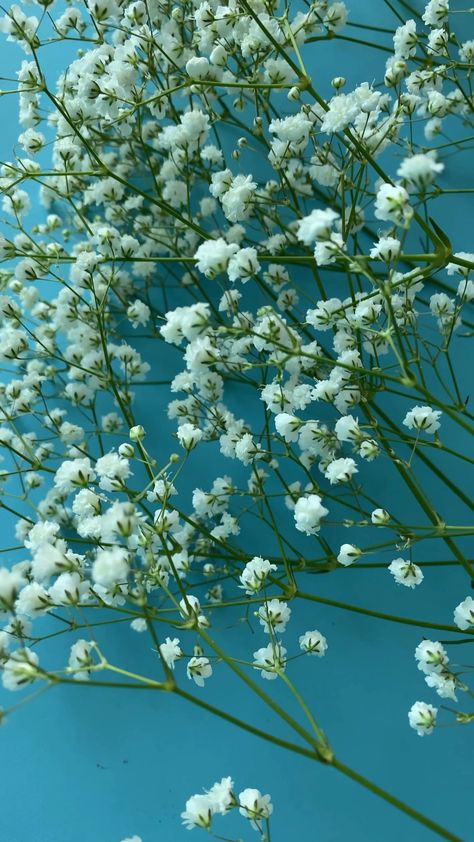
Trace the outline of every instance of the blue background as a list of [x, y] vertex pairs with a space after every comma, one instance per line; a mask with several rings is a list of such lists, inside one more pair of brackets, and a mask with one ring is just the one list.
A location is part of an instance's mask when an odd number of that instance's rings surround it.
[[[272, 824], [272, 842], [294, 839], [328, 842], [397, 842], [402, 838], [416, 842], [430, 842], [433, 834], [335, 771], [269, 745], [173, 697], [151, 692], [111, 691], [82, 686], [55, 689], [11, 717], [0, 733], [1, 773], [0, 842], [117, 842], [136, 833], [146, 842], [178, 842], [189, 838], [178, 817], [188, 796], [227, 774], [234, 778], [237, 791], [251, 785], [271, 793], [275, 808]], [[337, 757], [467, 840], [472, 837], [469, 809], [472, 788], [471, 733], [468, 728], [441, 726], [431, 738], [419, 739], [407, 724], [407, 710], [417, 698], [438, 703], [416, 668], [413, 652], [424, 631], [371, 619], [309, 602], [298, 607], [289, 629], [293, 640], [308, 628], [319, 628], [328, 637], [329, 649], [325, 659], [299, 659], [290, 672], [327, 733]], [[426, 569], [424, 584], [414, 592], [396, 587], [386, 571], [349, 570], [329, 575], [299, 579], [302, 589], [378, 610], [451, 623], [453, 607], [470, 592], [465, 573], [458, 568]], [[330, 75], [346, 75], [351, 84], [380, 77], [384, 54], [342, 43], [313, 45], [312, 71], [326, 83]], [[234, 679], [217, 666], [201, 697], [261, 726], [285, 735], [270, 713]], [[141, 636], [131, 634], [126, 627], [117, 626], [95, 638], [104, 643], [109, 660], [149, 675], [152, 655]], [[436, 219], [452, 235], [454, 249], [468, 249], [472, 233], [468, 195], [438, 201]], [[236, 657], [246, 657], [265, 642], [254, 624], [254, 633], [244, 633], [236, 617], [215, 615], [214, 629]], [[16, 96], [0, 98], [0, 158], [8, 160], [17, 137]], [[388, 502], [398, 495], [398, 516], [413, 520], [411, 499], [401, 497], [398, 481], [385, 475], [382, 467], [375, 472], [378, 495]], [[374, 22], [395, 27], [392, 13], [366, 0], [348, 2], [352, 20]], [[449, 157], [443, 179], [451, 186], [465, 186], [466, 156]], [[20, 52], [2, 39], [0, 46], [0, 75], [15, 75]], [[255, 837], [254, 833], [230, 817], [216, 822], [216, 830], [227, 836]], [[195, 454], [193, 480], [181, 488], [185, 496], [209, 474], [205, 455]], [[443, 513], [448, 522], [464, 522], [455, 498], [443, 497]], [[145, 425], [154, 423], [144, 396], [138, 396], [137, 415]], [[61, 48], [54, 49], [48, 66], [53, 76], [65, 61]], [[256, 554], [268, 551], [265, 534], [254, 532], [252, 549]], [[65, 644], [52, 644], [50, 662], [61, 666]], [[426, 473], [432, 497], [441, 500], [441, 490]], [[229, 470], [229, 462], [221, 462], [210, 479]], [[342, 532], [338, 541], [357, 540], [357, 533]], [[2, 531], [8, 544], [10, 521], [5, 516]], [[457, 364], [466, 368], [462, 341]], [[41, 221], [44, 212], [38, 206], [30, 217]], [[456, 480], [468, 492], [462, 470]], [[438, 546], [436, 558], [448, 557]], [[426, 560], [434, 546], [426, 544]], [[276, 689], [265, 682], [262, 689]]]

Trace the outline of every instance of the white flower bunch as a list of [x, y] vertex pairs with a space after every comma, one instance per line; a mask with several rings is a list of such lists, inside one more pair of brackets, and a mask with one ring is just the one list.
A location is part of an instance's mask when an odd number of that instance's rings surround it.
[[[438, 198], [455, 190], [450, 160], [472, 135], [474, 107], [469, 85], [474, 42], [462, 39], [447, 0], [430, 0], [421, 13], [386, 28], [369, 27], [361, 44], [390, 33], [378, 77], [349, 87], [328, 56], [315, 76], [309, 64], [319, 41], [343, 42], [348, 11], [344, 3], [317, 0], [294, 11], [282, 2], [173, 0], [155, 3], [90, 0], [84, 5], [32, 15], [17, 4], [1, 12], [0, 33], [21, 49], [14, 91], [18, 97], [20, 132], [14, 151], [1, 155], [0, 316], [0, 388], [0, 505], [16, 519], [0, 574], [0, 676], [8, 692], [70, 683], [138, 686], [179, 695], [274, 743], [363, 780], [335, 757], [322, 726], [298, 687], [299, 669], [322, 671], [339, 644], [302, 619], [307, 603], [421, 627], [415, 600], [438, 575], [474, 577], [468, 549], [470, 496], [455, 469], [471, 465], [466, 348], [472, 326], [474, 255], [455, 225], [438, 213]], [[185, 827], [212, 830], [215, 816], [236, 808], [264, 840], [273, 808], [270, 797], [253, 788], [235, 794], [233, 780], [224, 778], [207, 792], [190, 797], [182, 816]], [[204, 696], [231, 673], [294, 733], [295, 741], [211, 705]], [[444, 641], [421, 640], [414, 656], [429, 688], [458, 704], [456, 693], [472, 694], [466, 676], [451, 661]], [[381, 586], [376, 608], [321, 595], [317, 573], [332, 584], [363, 569]], [[146, 676], [110, 659], [108, 641], [118, 615], [154, 660]], [[474, 600], [468, 596], [454, 608], [453, 626], [437, 616], [427, 624], [461, 641], [474, 633]], [[42, 64], [45, 44], [79, 40], [81, 49], [54, 82]], [[409, 712], [409, 725], [422, 735], [434, 732], [438, 709], [417, 701]], [[396, 616], [384, 605], [385, 588], [414, 606]], [[66, 641], [61, 664], [49, 658], [51, 636]], [[385, 792], [384, 797], [413, 817], [413, 809]], [[467, 725], [473, 714], [455, 709], [455, 722]], [[45, 616], [59, 627], [53, 635], [42, 630]], [[275, 689], [290, 693], [288, 711]], [[238, 627], [238, 642], [221, 630]]]
[[192, 796], [187, 800], [185, 810], [180, 814], [186, 829], [202, 828], [210, 832], [214, 816], [219, 814], [225, 815], [233, 809], [238, 808], [239, 814], [249, 820], [251, 827], [259, 832], [261, 841], [268, 839], [267, 832], [269, 825], [269, 819], [273, 812], [273, 806], [270, 794], [263, 795], [258, 789], [246, 788], [237, 795], [233, 790], [235, 782], [228, 776], [217, 782], [203, 794], [197, 794]]

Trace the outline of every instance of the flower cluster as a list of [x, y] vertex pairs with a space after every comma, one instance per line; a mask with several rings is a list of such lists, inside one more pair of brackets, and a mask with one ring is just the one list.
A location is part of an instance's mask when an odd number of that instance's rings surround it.
[[262, 842], [269, 838], [265, 830], [268, 826], [268, 821], [273, 812], [273, 807], [270, 794], [263, 795], [258, 789], [246, 788], [237, 795], [233, 790], [234, 784], [232, 778], [228, 777], [217, 782], [203, 794], [195, 794], [188, 799], [185, 809], [181, 816], [184, 825], [189, 829], [200, 828], [210, 831], [214, 815], [218, 814], [225, 815], [237, 807], [240, 814], [249, 820], [251, 827], [259, 832]]
[[[11, 692], [35, 685], [123, 678], [162, 692], [181, 692], [199, 707], [207, 685], [232, 672], [295, 731], [313, 760], [335, 762], [329, 741], [297, 687], [299, 669], [322, 669], [328, 646], [317, 616], [303, 625], [300, 606], [308, 601], [422, 627], [417, 617], [396, 618], [383, 604], [383, 587], [408, 602], [435, 575], [456, 570], [472, 580], [474, 569], [462, 539], [472, 534], [465, 512], [472, 505], [452, 466], [472, 463], [464, 437], [473, 432], [463, 368], [455, 360], [471, 332], [469, 309], [474, 300], [474, 253], [453, 248], [456, 232], [439, 227], [437, 199], [450, 189], [450, 147], [462, 148], [472, 134], [474, 103], [469, 86], [474, 43], [461, 38], [447, 0], [429, 0], [422, 14], [379, 32], [390, 36], [378, 79], [351, 86], [324, 64], [330, 97], [307, 69], [317, 41], [343, 41], [348, 12], [343, 1], [315, 0], [294, 12], [281, 1], [189, 0], [90, 0], [36, 16], [14, 4], [0, 19], [0, 30], [24, 52], [15, 82], [21, 130], [12, 159], [0, 165], [3, 222], [0, 246], [0, 443], [5, 462], [0, 475], [0, 504], [15, 517], [15, 539], [6, 541], [12, 558], [0, 568], [0, 670], [3, 687]], [[191, 798], [182, 817], [186, 826], [210, 829], [215, 816], [236, 808], [264, 838], [272, 808], [270, 797], [250, 788], [235, 795], [230, 777]], [[348, 571], [383, 568], [380, 602], [373, 609], [321, 597], [314, 574], [328, 573], [338, 582]], [[153, 654], [150, 676], [136, 674], [109, 660], [97, 610], [114, 620], [118, 615]], [[429, 688], [457, 703], [456, 691], [470, 691], [450, 664], [445, 643], [422, 640], [415, 656]], [[42, 66], [42, 47], [57, 40], [80, 41], [81, 49], [52, 85]], [[468, 596], [454, 609], [454, 625], [433, 622], [453, 635], [474, 633], [474, 600]], [[44, 617], [68, 632], [62, 667], [51, 668]], [[421, 735], [433, 732], [438, 709], [417, 701], [409, 711], [409, 724]], [[222, 617], [240, 619], [245, 650], [221, 640]], [[279, 684], [293, 696], [304, 721], [285, 711], [272, 694]], [[38, 188], [43, 221], [31, 221]], [[473, 718], [456, 709], [457, 723]]]

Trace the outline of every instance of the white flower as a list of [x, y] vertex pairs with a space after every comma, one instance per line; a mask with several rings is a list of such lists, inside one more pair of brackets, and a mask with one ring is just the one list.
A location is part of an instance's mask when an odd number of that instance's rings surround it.
[[203, 432], [197, 427], [190, 423], [184, 423], [179, 426], [177, 432], [177, 436], [182, 447], [187, 451], [192, 450], [203, 437]]
[[[458, 285], [457, 290], [457, 295], [465, 301], [471, 302], [474, 301], [474, 281], [470, 280], [461, 280]], [[474, 255], [473, 257], [473, 263], [474, 261]]]
[[270, 573], [277, 570], [277, 565], [271, 563], [266, 559], [257, 556], [247, 563], [242, 573], [239, 578], [241, 583], [239, 587], [244, 589], [247, 594], [251, 595], [258, 592], [264, 584]]
[[380, 220], [393, 222], [397, 224], [403, 224], [412, 217], [413, 211], [409, 204], [409, 195], [403, 186], [399, 185], [392, 185], [384, 182], [378, 189], [375, 202], [375, 217]]
[[341, 251], [345, 251], [346, 247], [342, 235], [339, 233], [333, 233], [331, 237], [323, 242], [318, 242], [315, 247], [314, 252], [315, 263], [319, 266], [328, 265], [335, 262], [336, 258], [341, 255]]
[[261, 268], [257, 258], [257, 252], [255, 248], [251, 247], [241, 248], [234, 254], [230, 258], [227, 269], [229, 280], [233, 282], [237, 280], [247, 281], [258, 273]]
[[300, 497], [295, 506], [294, 513], [295, 525], [297, 530], [303, 532], [308, 535], [319, 533], [321, 519], [326, 516], [329, 512], [322, 504], [321, 496], [315, 494], [311, 494], [305, 497]]
[[223, 210], [226, 217], [230, 222], [238, 222], [248, 218], [252, 214], [254, 195], [257, 188], [257, 183], [253, 181], [251, 175], [237, 175], [232, 181], [226, 192], [222, 196], [221, 200]]
[[101, 489], [107, 491], [122, 490], [126, 480], [131, 474], [128, 460], [114, 452], [109, 452], [97, 460], [95, 467], [97, 473], [100, 479], [99, 484]]
[[312, 122], [305, 117], [302, 112], [280, 119], [275, 119], [270, 122], [268, 128], [270, 132], [277, 135], [279, 140], [291, 145], [292, 150], [296, 152], [303, 150], [307, 145], [312, 127]]
[[146, 632], [148, 627], [146, 619], [138, 617], [132, 620], [130, 624], [130, 628], [135, 632], [140, 634]]
[[436, 641], [424, 640], [416, 647], [415, 654], [415, 658], [418, 663], [418, 668], [426, 674], [433, 672], [440, 672], [444, 670], [449, 662], [447, 653], [442, 644]]
[[438, 27], [439, 25], [447, 20], [449, 11], [449, 0], [429, 0], [422, 15], [422, 19], [425, 24], [432, 27]]
[[279, 641], [272, 642], [265, 647], [259, 649], [253, 653], [254, 659], [254, 666], [261, 670], [261, 677], [272, 681], [278, 677], [277, 671], [284, 671], [286, 666], [286, 657], [287, 651]]
[[361, 435], [358, 419], [349, 414], [339, 418], [335, 425], [335, 432], [337, 437], [340, 442], [351, 441], [357, 440]]
[[337, 557], [338, 562], [344, 566], [349, 566], [355, 562], [362, 554], [362, 550], [355, 546], [347, 543], [341, 545], [339, 553]]
[[208, 59], [204, 57], [194, 56], [186, 62], [186, 72], [193, 80], [204, 80], [209, 74], [210, 67]]
[[129, 573], [129, 553], [124, 547], [116, 546], [110, 549], [98, 549], [92, 570], [92, 578], [95, 583], [107, 588], [112, 587], [117, 584], [126, 581]]
[[2, 670], [2, 682], [5, 689], [13, 691], [19, 690], [39, 677], [40, 673], [38, 669], [39, 659], [36, 653], [28, 648], [24, 648], [14, 651], [3, 665]]
[[430, 310], [433, 315], [442, 319], [445, 318], [450, 320], [449, 317], [454, 313], [455, 307], [455, 300], [444, 293], [438, 293], [430, 296]]
[[414, 563], [401, 558], [397, 558], [392, 561], [388, 567], [388, 569], [394, 577], [396, 582], [412, 589], [421, 583], [424, 577], [421, 569]]
[[380, 449], [376, 441], [372, 439], [368, 439], [361, 442], [358, 451], [359, 455], [363, 458], [370, 462], [374, 460], [380, 453]]
[[27, 17], [19, 6], [13, 4], [9, 9], [8, 13], [4, 17], [0, 19], [0, 32], [5, 32], [8, 36], [7, 41], [17, 41], [26, 53], [31, 53], [31, 44], [37, 45], [38, 40], [36, 34], [39, 24], [38, 17]]
[[185, 811], [181, 812], [181, 817], [186, 828], [190, 830], [196, 827], [207, 829], [211, 828], [212, 814], [212, 799], [206, 794], [196, 794], [186, 801]]
[[406, 23], [396, 29], [393, 39], [395, 57], [398, 59], [407, 59], [415, 55], [417, 42], [416, 25], [415, 21], [413, 19], [409, 19]]
[[205, 657], [193, 657], [188, 661], [187, 668], [187, 675], [189, 679], [193, 679], [196, 684], [200, 687], [204, 687], [205, 680], [211, 676], [213, 671], [209, 659]]
[[339, 132], [346, 128], [357, 116], [360, 111], [359, 103], [353, 93], [347, 94], [339, 94], [331, 99], [329, 103], [329, 108], [324, 115], [321, 125], [321, 131], [327, 133]]
[[146, 434], [145, 430], [142, 425], [135, 425], [129, 429], [129, 436], [132, 441], [139, 441], [144, 438]]
[[340, 458], [330, 462], [327, 466], [324, 472], [325, 477], [329, 480], [331, 485], [343, 482], [348, 482], [352, 478], [353, 474], [358, 472], [355, 461], [351, 458]]
[[298, 222], [297, 235], [300, 241], [309, 246], [320, 240], [325, 240], [330, 238], [335, 220], [340, 218], [336, 212], [329, 208], [325, 210], [319, 209], [314, 209], [309, 216], [307, 216]]
[[89, 457], [75, 459], [72, 461], [65, 460], [55, 473], [54, 484], [59, 491], [69, 492], [76, 488], [84, 486], [91, 482], [95, 479], [95, 473], [91, 465]]
[[377, 508], [372, 511], [371, 516], [371, 522], [375, 525], [386, 525], [391, 520], [389, 513], [385, 509]]
[[277, 432], [281, 436], [288, 442], [296, 441], [298, 438], [299, 430], [303, 423], [295, 416], [285, 413], [278, 413], [275, 417], [274, 421]]
[[330, 329], [344, 314], [344, 310], [341, 299], [336, 298], [332, 298], [325, 301], [321, 300], [317, 302], [317, 308], [307, 311], [306, 316], [306, 320], [309, 324], [322, 331]]
[[53, 604], [53, 600], [49, 596], [44, 587], [37, 582], [32, 582], [24, 587], [20, 592], [15, 604], [15, 608], [18, 614], [28, 617], [32, 617], [47, 612]]
[[5, 567], [0, 567], [0, 613], [4, 610], [11, 610], [15, 601], [16, 595], [18, 590], [21, 585], [26, 583], [18, 573]]
[[180, 642], [178, 638], [170, 639], [168, 636], [160, 646], [160, 652], [165, 662], [170, 669], [174, 669], [175, 661], [181, 657], [183, 653], [179, 645]]
[[68, 664], [68, 671], [73, 672], [73, 678], [77, 680], [88, 680], [90, 676], [90, 669], [93, 664], [91, 653], [94, 646], [94, 642], [81, 639], [72, 644]]
[[82, 581], [80, 575], [76, 572], [65, 572], [60, 575], [49, 589], [49, 596], [53, 603], [57, 605], [76, 605], [80, 600], [82, 595], [87, 592], [89, 587], [88, 583]]
[[183, 616], [191, 618], [197, 616], [200, 610], [200, 602], [198, 598], [192, 594], [188, 594], [185, 599], [184, 597], [179, 603], [180, 610]]
[[214, 240], [208, 240], [201, 244], [193, 256], [197, 262], [197, 269], [209, 278], [213, 278], [221, 272], [225, 271], [230, 259], [240, 248], [234, 243], [228, 243], [222, 238], [218, 238]]
[[308, 654], [320, 657], [323, 657], [328, 647], [326, 638], [317, 630], [307, 631], [299, 637], [299, 643], [300, 649]]
[[456, 677], [451, 673], [447, 672], [439, 673], [433, 672], [425, 675], [425, 681], [428, 686], [436, 691], [437, 694], [442, 698], [450, 698], [457, 702], [456, 691]]
[[133, 328], [135, 329], [140, 325], [146, 325], [150, 319], [151, 313], [150, 308], [145, 303], [138, 299], [137, 299], [127, 307], [127, 317], [131, 323]]
[[440, 428], [440, 424], [438, 420], [442, 414], [442, 412], [438, 410], [434, 410], [429, 406], [415, 406], [407, 413], [402, 423], [410, 429], [414, 429], [428, 433], [433, 434]]
[[269, 634], [275, 632], [284, 632], [291, 616], [291, 609], [285, 602], [277, 599], [272, 599], [261, 606], [257, 613], [265, 632]]
[[379, 240], [370, 251], [370, 258], [380, 258], [386, 261], [391, 261], [399, 255], [401, 246], [400, 240], [389, 236], [387, 237], [381, 237]]
[[[448, 275], [452, 275], [456, 273], [467, 277], [472, 270], [468, 267], [449, 262], [446, 267]], [[470, 263], [474, 264], [474, 253], [472, 253], [461, 251], [463, 252], [457, 252], [453, 254], [453, 258], [454, 257], [464, 260]]]
[[474, 39], [470, 39], [462, 43], [459, 49], [459, 57], [462, 62], [470, 63], [474, 61]]
[[234, 783], [231, 777], [225, 777], [219, 782], [214, 783], [212, 787], [206, 793], [211, 803], [211, 808], [213, 813], [219, 813], [223, 815], [236, 804], [236, 799], [233, 790]]
[[440, 56], [448, 56], [449, 34], [445, 28], [437, 28], [430, 31], [428, 38], [427, 52], [433, 54]]
[[416, 731], [419, 736], [423, 736], [432, 733], [436, 723], [437, 711], [438, 709], [429, 704], [421, 701], [416, 701], [409, 710], [408, 716], [410, 726]]
[[470, 595], [455, 608], [454, 615], [454, 623], [463, 631], [474, 627], [474, 600]]
[[437, 174], [444, 170], [444, 164], [436, 162], [434, 155], [426, 154], [416, 154], [404, 160], [398, 169], [397, 174], [402, 180], [419, 189], [424, 189], [435, 180]]
[[239, 801], [239, 813], [250, 820], [252, 827], [259, 829], [261, 820], [269, 818], [273, 811], [273, 806], [271, 802], [271, 796], [267, 794], [263, 796], [258, 789], [247, 788], [239, 793], [238, 799]]

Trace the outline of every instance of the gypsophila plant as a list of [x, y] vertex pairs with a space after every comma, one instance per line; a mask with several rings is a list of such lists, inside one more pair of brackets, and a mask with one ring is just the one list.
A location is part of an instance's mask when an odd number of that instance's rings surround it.
[[[3, 82], [2, 96], [18, 96], [21, 131], [11, 160], [2, 162], [0, 183], [5, 227], [0, 242], [1, 447], [4, 456], [0, 506], [16, 518], [16, 548], [7, 537], [9, 563], [0, 569], [0, 667], [4, 688], [35, 693], [58, 684], [133, 686], [174, 694], [280, 747], [334, 767], [446, 839], [459, 838], [338, 760], [317, 715], [292, 678], [292, 661], [304, 657], [313, 672], [328, 649], [327, 628], [291, 632], [301, 604], [311, 602], [421, 628], [414, 658], [428, 687], [407, 713], [409, 725], [422, 737], [443, 721], [464, 724], [474, 719], [467, 658], [449, 658], [446, 646], [474, 640], [474, 598], [467, 596], [474, 570], [467, 547], [472, 503], [467, 487], [452, 478], [455, 465], [468, 472], [473, 460], [467, 441], [474, 428], [463, 372], [455, 362], [471, 334], [474, 252], [452, 248], [453, 234], [437, 223], [437, 201], [449, 192], [449, 157], [474, 135], [473, 40], [462, 40], [469, 11], [435, 0], [389, 30], [350, 30], [345, 3], [218, 0], [76, 0], [60, 5], [38, 0], [36, 14], [17, 5], [4, 9], [0, 30], [25, 53], [18, 70]], [[321, 597], [313, 574], [340, 572], [350, 567], [381, 569], [408, 602], [404, 617]], [[235, 808], [268, 840], [271, 798], [252, 788], [236, 794], [228, 777], [203, 794], [191, 796], [182, 815], [186, 827], [210, 829], [213, 816]], [[347, 39], [367, 45], [383, 40], [379, 78], [350, 87], [327, 59], [314, 81], [307, 60], [319, 42]], [[283, 738], [206, 701], [202, 689], [232, 673], [288, 726], [295, 738]], [[467, 584], [446, 618], [418, 619], [410, 607], [411, 591], [422, 587], [432, 565], [463, 570]], [[110, 661], [97, 626], [125, 622], [153, 648], [155, 667], [149, 676]], [[256, 629], [244, 660], [233, 653], [212, 624], [235, 611]], [[48, 79], [45, 50], [57, 41], [71, 47], [71, 61], [56, 80]], [[68, 651], [59, 667], [48, 659], [48, 638], [66, 634]], [[38, 189], [44, 214], [42, 223], [27, 222]], [[456, 523], [442, 514], [447, 494], [459, 505]], [[400, 494], [387, 498], [379, 473], [399, 484]], [[144, 414], [146, 405], [158, 422], [159, 441]], [[255, 540], [256, 528], [265, 530], [267, 553]], [[186, 474], [192, 486], [191, 500], [183, 491]], [[430, 562], [421, 554], [428, 541]]]
[[270, 842], [270, 817], [273, 811], [273, 806], [270, 795], [264, 795], [256, 788], [246, 788], [237, 795], [233, 790], [234, 784], [232, 778], [226, 777], [217, 782], [203, 794], [195, 794], [188, 799], [185, 809], [181, 815], [184, 825], [190, 830], [196, 828], [205, 829], [217, 838], [223, 838], [212, 831], [213, 818], [218, 814], [225, 815], [237, 807], [239, 814], [247, 819], [252, 829], [258, 832], [261, 842]]

